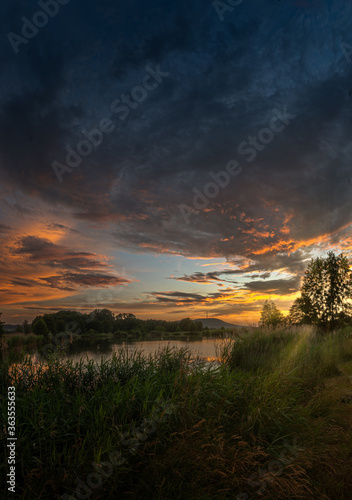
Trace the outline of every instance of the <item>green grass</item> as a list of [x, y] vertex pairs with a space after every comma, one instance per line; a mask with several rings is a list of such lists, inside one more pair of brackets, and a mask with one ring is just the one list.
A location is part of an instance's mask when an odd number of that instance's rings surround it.
[[[352, 337], [348, 329], [321, 338], [310, 329], [302, 328], [275, 332], [254, 331], [248, 335], [224, 342], [221, 351], [221, 365], [217, 367], [192, 361], [190, 351], [167, 348], [148, 358], [138, 351], [128, 354], [122, 349], [110, 360], [103, 360], [99, 366], [86, 359], [77, 364], [54, 358], [35, 372], [28, 361], [15, 376], [18, 450], [17, 481], [18, 498], [52, 499], [75, 493], [77, 477], [87, 485], [87, 477], [99, 470], [103, 477], [99, 488], [91, 487], [93, 499], [209, 499], [264, 498], [349, 499], [352, 488], [352, 407], [347, 396], [352, 393]], [[6, 436], [1, 432], [0, 475], [6, 476]], [[3, 396], [10, 381], [4, 369], [1, 380]], [[1, 395], [1, 412], [5, 419], [7, 399]], [[125, 459], [119, 464], [113, 461], [114, 453]]]

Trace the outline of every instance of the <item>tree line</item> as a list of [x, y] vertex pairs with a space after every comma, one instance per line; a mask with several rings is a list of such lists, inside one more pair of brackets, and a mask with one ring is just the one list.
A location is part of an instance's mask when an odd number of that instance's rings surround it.
[[294, 301], [286, 318], [271, 300], [267, 300], [263, 305], [259, 326], [264, 327], [271, 327], [306, 324], [315, 326], [321, 331], [332, 331], [337, 328], [352, 325], [352, 276], [347, 257], [342, 254], [336, 255], [330, 250], [326, 258], [318, 257], [311, 260], [303, 278], [300, 290], [301, 296]]
[[76, 311], [67, 310], [63, 310], [53, 313], [41, 315], [34, 318], [30, 325], [26, 319], [22, 326], [16, 330], [25, 333], [32, 333], [46, 336], [50, 333], [54, 335], [62, 332], [79, 334], [92, 333], [107, 333], [122, 334], [126, 333], [145, 334], [155, 332], [186, 332], [195, 333], [204, 330], [201, 321], [194, 321], [189, 318], [185, 318], [179, 321], [169, 321], [154, 319], [143, 320], [130, 313], [123, 313], [115, 314], [108, 309], [95, 309], [93, 312], [84, 314]]

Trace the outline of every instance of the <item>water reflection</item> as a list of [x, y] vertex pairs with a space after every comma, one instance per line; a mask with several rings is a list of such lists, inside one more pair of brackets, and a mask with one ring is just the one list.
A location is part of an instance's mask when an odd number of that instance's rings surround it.
[[27, 384], [37, 382], [40, 377], [42, 373], [48, 370], [48, 366], [44, 364], [39, 364], [39, 361], [33, 361], [34, 354], [31, 358], [32, 364], [24, 363], [13, 363], [9, 368], [8, 372], [9, 378], [9, 383], [14, 384], [19, 380]]
[[[75, 363], [80, 361], [81, 358], [88, 359], [100, 364], [102, 358], [109, 359], [113, 357], [113, 354], [122, 349], [126, 350], [127, 354], [131, 354], [137, 350], [141, 350], [145, 356], [151, 355], [168, 346], [175, 349], [187, 348], [190, 352], [193, 359], [198, 359], [217, 364], [219, 361], [219, 355], [221, 351], [221, 345], [230, 339], [216, 338], [191, 338], [187, 338], [174, 340], [164, 340], [160, 339], [154, 340], [144, 340], [96, 339], [79, 339], [68, 345], [68, 353], [61, 357], [62, 360], [71, 360]], [[45, 362], [40, 353], [36, 352], [28, 356], [33, 366]], [[20, 364], [14, 364], [11, 369], [20, 370]], [[36, 367], [32, 369], [36, 372]]]
[[147, 340], [143, 341], [135, 340], [92, 340], [87, 342], [85, 339], [75, 341], [70, 347], [69, 351], [66, 358], [78, 362], [82, 356], [87, 357], [99, 363], [102, 357], [109, 359], [121, 349], [125, 349], [127, 353], [131, 353], [137, 350], [141, 350], [145, 356], [151, 355], [168, 346], [176, 349], [188, 348], [193, 358], [197, 357], [207, 361], [215, 361], [219, 359], [219, 350], [222, 343], [229, 339], [201, 338], [196, 339], [190, 338], [179, 340]]

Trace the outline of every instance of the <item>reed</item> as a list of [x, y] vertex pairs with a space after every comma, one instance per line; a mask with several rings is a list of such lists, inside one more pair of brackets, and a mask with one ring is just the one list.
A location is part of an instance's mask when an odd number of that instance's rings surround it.
[[[93, 490], [91, 498], [199, 499], [254, 498], [317, 498], [346, 499], [351, 491], [352, 406], [340, 400], [351, 391], [352, 359], [352, 341], [349, 329], [320, 338], [312, 329], [302, 328], [286, 331], [252, 332], [247, 336], [224, 343], [220, 352], [221, 364], [217, 366], [192, 360], [190, 351], [166, 348], [149, 357], [138, 351], [128, 353], [123, 349], [97, 364], [86, 358], [76, 364], [54, 355], [46, 364], [33, 366], [29, 359], [1, 373], [1, 387], [12, 384], [16, 386], [17, 448], [20, 452], [17, 468], [17, 498], [30, 499], [59, 498], [66, 494], [76, 498], [77, 477], [85, 483], [88, 475], [96, 472], [91, 463], [107, 463], [112, 453], [120, 452], [125, 461], [114, 467], [108, 478], [101, 474], [101, 485]], [[0, 473], [6, 477], [6, 434], [2, 428]], [[5, 416], [7, 400], [1, 397], [1, 411]], [[151, 432], [145, 432], [146, 419], [154, 424]]]

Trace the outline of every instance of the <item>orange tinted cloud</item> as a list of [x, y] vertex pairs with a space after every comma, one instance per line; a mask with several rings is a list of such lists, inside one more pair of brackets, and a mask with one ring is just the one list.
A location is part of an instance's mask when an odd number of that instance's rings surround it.
[[58, 301], [79, 289], [113, 287], [129, 284], [133, 279], [116, 275], [106, 270], [108, 266], [105, 257], [92, 252], [74, 250], [66, 246], [57, 244], [47, 238], [31, 235], [16, 238], [12, 237], [4, 247], [3, 253], [0, 259], [0, 276], [1, 282], [0, 299], [3, 304], [13, 304], [25, 302], [29, 299], [36, 301], [56, 299]]

